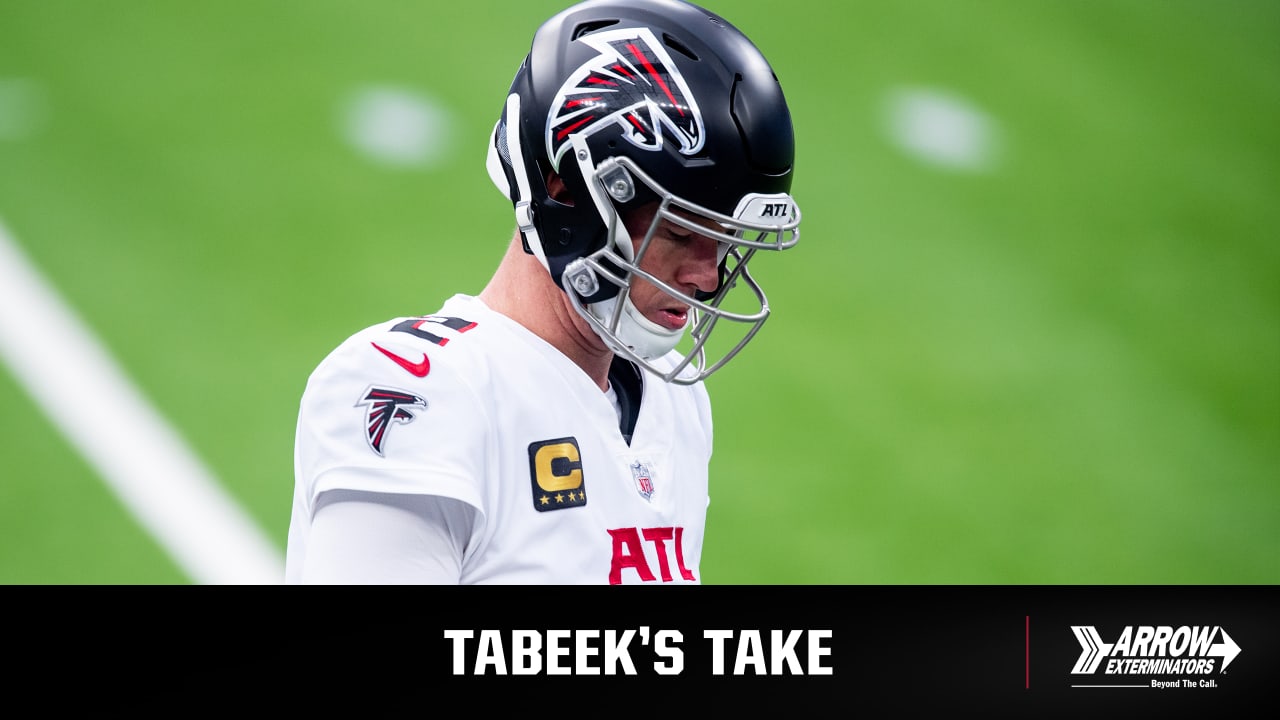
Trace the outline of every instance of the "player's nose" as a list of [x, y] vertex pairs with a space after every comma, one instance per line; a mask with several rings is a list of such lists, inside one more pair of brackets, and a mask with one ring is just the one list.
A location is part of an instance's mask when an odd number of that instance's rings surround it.
[[698, 236], [685, 246], [686, 252], [681, 263], [677, 279], [683, 287], [691, 287], [706, 293], [715, 292], [719, 283], [717, 241], [705, 236]]

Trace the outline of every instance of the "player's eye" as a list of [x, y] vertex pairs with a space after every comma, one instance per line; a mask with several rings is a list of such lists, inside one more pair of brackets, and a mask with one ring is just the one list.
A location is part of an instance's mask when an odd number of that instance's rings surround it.
[[670, 222], [665, 222], [660, 229], [661, 234], [673, 241], [680, 243], [684, 243], [690, 241], [695, 235], [692, 231], [680, 225]]

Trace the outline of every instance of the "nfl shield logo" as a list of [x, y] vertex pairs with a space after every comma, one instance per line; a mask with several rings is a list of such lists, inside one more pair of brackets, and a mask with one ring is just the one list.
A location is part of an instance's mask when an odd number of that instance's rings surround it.
[[648, 501], [651, 497], [655, 490], [650, 471], [645, 464], [637, 461], [630, 466], [636, 486], [637, 490], [642, 497]]

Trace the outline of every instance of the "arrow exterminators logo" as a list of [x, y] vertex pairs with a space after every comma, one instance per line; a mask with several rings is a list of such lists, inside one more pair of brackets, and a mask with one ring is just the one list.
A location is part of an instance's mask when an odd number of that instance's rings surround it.
[[1094, 626], [1071, 626], [1083, 651], [1072, 670], [1072, 674], [1094, 674], [1101, 667], [1105, 675], [1169, 675], [1222, 673], [1241, 650], [1221, 626], [1185, 626], [1126, 626], [1114, 643], [1104, 642]]

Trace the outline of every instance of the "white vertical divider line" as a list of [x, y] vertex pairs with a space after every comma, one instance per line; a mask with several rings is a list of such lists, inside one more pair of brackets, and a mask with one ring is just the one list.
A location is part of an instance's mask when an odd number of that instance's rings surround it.
[[92, 332], [64, 302], [23, 253], [0, 220], [0, 356], [35, 403], [99, 473], [123, 503], [197, 585], [251, 585], [283, 583], [282, 552], [226, 492], [179, 435], [147, 401]]

